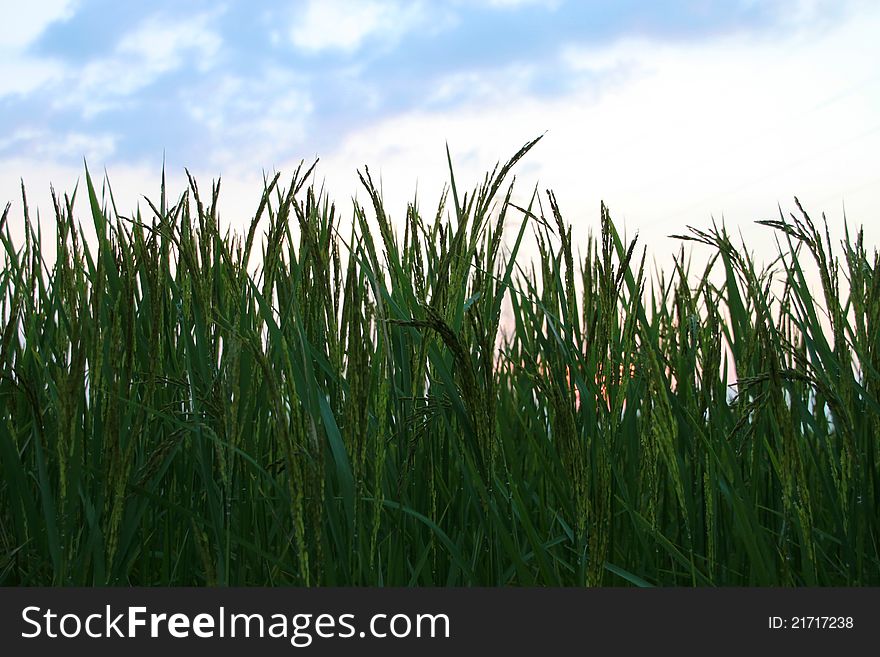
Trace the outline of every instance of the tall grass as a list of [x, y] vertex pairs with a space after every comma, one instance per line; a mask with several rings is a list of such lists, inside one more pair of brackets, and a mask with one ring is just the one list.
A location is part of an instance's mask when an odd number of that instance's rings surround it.
[[[648, 276], [643, 249], [622, 240], [604, 206], [598, 232], [579, 249], [554, 195], [534, 192], [525, 208], [513, 202], [510, 170], [535, 142], [530, 142], [465, 195], [456, 183], [450, 162], [450, 185], [439, 207], [427, 217], [411, 204], [403, 222], [392, 223], [368, 170], [360, 177], [369, 202], [344, 213], [310, 183], [311, 170], [301, 166], [286, 184], [276, 175], [266, 186], [246, 236], [221, 229], [217, 213], [219, 182], [205, 196], [192, 178], [183, 196], [169, 200], [164, 185], [147, 212], [121, 217], [106, 185], [102, 195], [85, 176], [95, 237], [74, 216], [75, 197], [55, 196], [55, 236], [44, 236], [24, 203], [25, 238], [12, 241], [8, 206], [0, 224], [4, 255], [0, 291], [0, 584], [107, 585], [877, 585], [880, 581], [880, 266], [859, 232], [835, 246], [803, 209], [765, 224], [776, 232], [781, 256], [764, 270], [719, 225], [682, 236], [711, 257], [705, 271], [690, 272], [683, 251], [672, 270]], [[42, 255], [53, 238], [58, 256], [50, 268]], [[519, 252], [533, 240], [538, 254], [529, 263]]]

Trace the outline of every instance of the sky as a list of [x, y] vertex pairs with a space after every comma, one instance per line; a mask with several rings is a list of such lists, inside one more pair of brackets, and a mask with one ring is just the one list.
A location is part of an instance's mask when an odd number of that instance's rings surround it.
[[119, 2], [115, 0], [0, 0], [0, 203], [12, 201], [11, 227], [21, 226], [20, 182], [25, 181], [30, 203], [50, 222], [49, 184], [68, 192], [84, 177], [84, 159], [94, 175], [108, 174], [120, 211], [134, 209], [142, 195], [156, 197], [164, 161], [173, 192], [185, 190], [185, 166], [205, 185], [222, 176], [221, 220], [238, 227], [246, 227], [258, 203], [264, 175], [277, 171], [290, 175], [298, 162], [321, 157], [316, 174], [341, 206], [359, 193], [355, 170], [366, 165], [381, 182], [392, 218], [401, 217], [417, 190], [422, 213], [431, 217], [448, 174], [445, 146], [450, 145], [459, 188], [478, 184], [484, 172], [539, 134], [545, 137], [516, 169], [519, 191], [526, 197], [533, 187], [555, 189], [563, 213], [580, 237], [597, 228], [601, 200], [627, 234], [638, 232], [656, 256], [677, 248], [668, 235], [722, 220], [742, 233], [750, 249], [770, 249], [768, 230], [752, 223], [792, 209], [795, 194], [815, 217], [825, 212], [832, 227], [865, 224], [868, 241], [880, 242], [880, 81], [880, 3], [851, 0], [615, 0], [446, 0], [306, 0], [299, 2]]

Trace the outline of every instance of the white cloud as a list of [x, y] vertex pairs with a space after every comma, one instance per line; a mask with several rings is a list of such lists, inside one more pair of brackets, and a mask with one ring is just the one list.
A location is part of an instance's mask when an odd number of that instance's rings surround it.
[[61, 64], [55, 61], [27, 53], [27, 48], [53, 23], [68, 19], [73, 15], [75, 3], [69, 0], [49, 0], [39, 3], [23, 3], [4, 0], [0, 4], [0, 16], [4, 17], [0, 23], [0, 98], [13, 94], [27, 94], [60, 77], [63, 71]]
[[60, 160], [78, 159], [84, 157], [90, 161], [104, 161], [116, 152], [116, 139], [114, 135], [107, 133], [88, 134], [80, 132], [73, 132], [58, 134], [42, 128], [24, 127], [0, 140], [0, 153], [7, 150], [52, 162]]
[[0, 47], [11, 50], [23, 49], [37, 39], [45, 30], [48, 26], [57, 21], [70, 18], [73, 14], [76, 3], [71, 0], [43, 0], [39, 2], [21, 2], [17, 0], [3, 0], [0, 4], [0, 13], [3, 17], [0, 27]]
[[541, 71], [535, 66], [526, 64], [512, 64], [490, 71], [464, 71], [445, 75], [436, 80], [426, 99], [426, 106], [439, 104], [464, 103], [468, 104], [505, 101], [513, 102], [527, 94], [529, 85]]
[[402, 2], [398, 0], [310, 0], [304, 12], [294, 15], [290, 33], [291, 42], [301, 50], [313, 53], [330, 50], [349, 52], [357, 51], [367, 39], [378, 38], [387, 43], [392, 43], [405, 33], [426, 20], [423, 3]]
[[69, 72], [71, 91], [57, 102], [62, 105], [72, 104], [79, 107], [85, 116], [92, 116], [125, 103], [127, 98], [148, 86], [164, 75], [186, 66], [199, 70], [208, 70], [214, 65], [223, 40], [211, 26], [212, 14], [203, 14], [185, 19], [169, 20], [158, 16], [150, 18], [122, 37], [111, 55], [88, 63], [80, 70]]
[[32, 55], [26, 49], [53, 23], [71, 18], [76, 4], [68, 0], [48, 0], [40, 3], [1, 3], [3, 21], [0, 25], [0, 96], [30, 93], [51, 82], [59, 83], [65, 89], [56, 102], [61, 106], [78, 105], [87, 117], [119, 105], [121, 100], [150, 85], [161, 76], [187, 65], [195, 70], [204, 71], [214, 66], [223, 41], [210, 24], [216, 12], [207, 13], [182, 19], [157, 16], [151, 17], [121, 37], [115, 49], [109, 56], [94, 60], [81, 67], [73, 67], [58, 60]]
[[227, 175], [231, 172], [255, 171], [286, 158], [302, 144], [306, 135], [306, 124], [313, 110], [313, 104], [303, 79], [286, 70], [271, 68], [250, 79], [230, 74], [210, 81], [209, 86], [185, 90], [181, 95], [181, 103], [191, 118], [205, 126], [208, 132], [209, 140], [201, 156], [205, 164], [222, 167]]
[[198, 15], [182, 21], [170, 21], [156, 17], [149, 19], [135, 30], [127, 34], [120, 40], [117, 50], [120, 55], [133, 57], [140, 62], [148, 71], [163, 72], [177, 68], [183, 63], [184, 55], [189, 54], [195, 56], [194, 67], [203, 70], [209, 68], [222, 43], [221, 37], [208, 26], [211, 16], [207, 15]]
[[16, 53], [4, 53], [0, 47], [0, 97], [16, 94], [26, 95], [42, 87], [52, 81], [61, 79], [64, 70], [62, 65], [57, 62], [46, 59], [34, 57]]
[[508, 9], [518, 9], [527, 6], [533, 5], [542, 6], [549, 9], [555, 9], [560, 5], [562, 0], [486, 0], [486, 3], [493, 8]]

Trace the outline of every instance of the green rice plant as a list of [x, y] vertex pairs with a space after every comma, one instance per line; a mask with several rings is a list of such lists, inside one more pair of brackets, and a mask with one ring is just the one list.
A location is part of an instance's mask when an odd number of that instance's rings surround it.
[[[53, 196], [54, 238], [45, 236], [22, 191], [24, 238], [13, 240], [9, 205], [0, 219], [0, 585], [73, 585], [732, 586], [877, 585], [880, 581], [877, 500], [880, 496], [880, 261], [861, 233], [846, 229], [839, 247], [795, 200], [797, 213], [761, 222], [777, 236], [778, 258], [763, 267], [719, 225], [689, 230], [671, 269], [649, 274], [646, 249], [619, 234], [604, 204], [596, 231], [579, 241], [553, 193], [536, 190], [519, 206], [511, 171], [538, 141], [534, 139], [463, 194], [448, 151], [449, 185], [429, 216], [414, 201], [393, 221], [367, 168], [359, 174], [368, 203], [353, 202], [348, 213], [312, 182], [316, 163], [268, 180], [244, 235], [226, 228], [218, 212], [219, 181], [204, 195], [193, 177], [175, 199], [162, 181], [158, 195], [128, 216], [119, 213], [108, 180], [97, 186], [86, 170], [85, 189]], [[86, 195], [90, 222], [76, 218], [77, 193]], [[686, 246], [706, 261], [696, 273]], [[54, 240], [55, 261], [46, 262], [48, 239]]]

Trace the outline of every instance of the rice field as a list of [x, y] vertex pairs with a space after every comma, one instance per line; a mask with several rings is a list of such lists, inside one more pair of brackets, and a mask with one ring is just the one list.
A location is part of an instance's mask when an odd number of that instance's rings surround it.
[[[529, 203], [514, 203], [511, 171], [535, 142], [530, 142], [466, 193], [452, 171], [440, 208], [409, 208], [392, 223], [368, 170], [361, 174], [366, 203], [335, 205], [304, 164], [290, 178], [270, 177], [246, 234], [222, 228], [217, 211], [219, 182], [169, 199], [164, 186], [132, 216], [118, 213], [109, 187], [84, 178], [91, 217], [75, 217], [75, 195], [54, 195], [54, 234], [44, 233], [26, 205], [22, 217], [2, 214], [3, 265], [0, 286], [0, 585], [741, 586], [880, 586], [880, 262], [859, 231], [837, 240], [799, 204], [764, 227], [779, 240], [779, 258], [765, 268], [719, 225], [682, 230], [682, 254], [669, 271], [653, 273], [641, 244], [623, 241], [606, 207], [588, 242], [578, 244], [552, 192], [534, 190]], [[687, 251], [708, 257], [706, 269], [690, 270]], [[12, 239], [11, 222], [25, 225], [24, 239]]]

